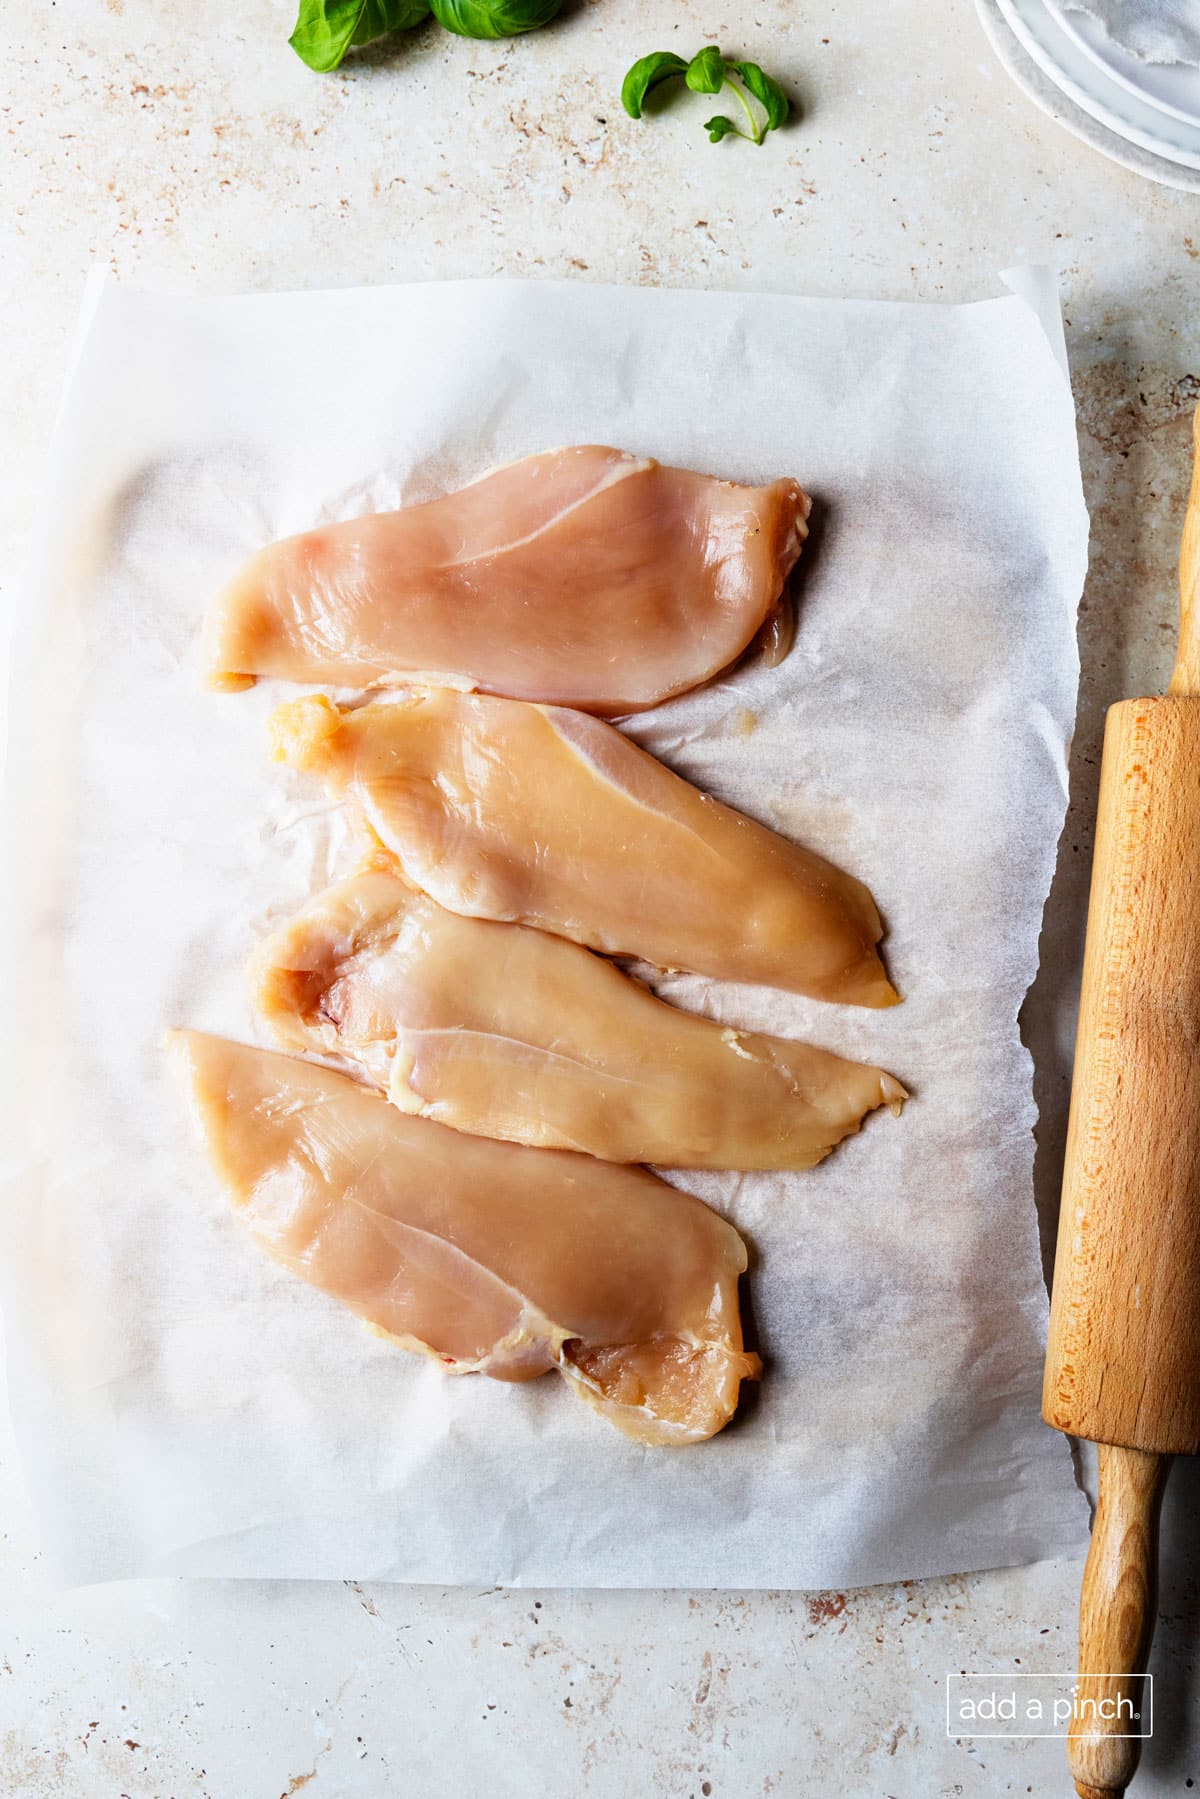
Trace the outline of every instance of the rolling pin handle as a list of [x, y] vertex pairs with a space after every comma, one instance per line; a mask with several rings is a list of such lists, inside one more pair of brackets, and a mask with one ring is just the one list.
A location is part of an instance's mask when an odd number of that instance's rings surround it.
[[1200, 404], [1193, 418], [1193, 440], [1194, 454], [1192, 480], [1182, 537], [1179, 565], [1180, 618], [1177, 655], [1168, 690], [1171, 695], [1200, 695]]
[[1171, 1458], [1144, 1451], [1101, 1444], [1099, 1448], [1099, 1495], [1090, 1548], [1083, 1576], [1080, 1613], [1079, 1678], [1068, 1755], [1078, 1799], [1119, 1799], [1133, 1778], [1139, 1761], [1145, 1699], [1144, 1673], [1154, 1626], [1157, 1595], [1157, 1546], [1159, 1511]]
[[1200, 1161], [1200, 940], [1195, 929], [1195, 894], [1200, 881], [1200, 404], [1193, 418], [1194, 461], [1179, 564], [1180, 626], [1176, 660], [1166, 699], [1127, 701], [1110, 709], [1106, 730], [1043, 1402], [1046, 1423], [1099, 1444], [1099, 1499], [1081, 1594], [1079, 1676], [1067, 1748], [1078, 1799], [1119, 1799], [1137, 1772], [1144, 1706], [1151, 1694], [1144, 1676], [1155, 1619], [1159, 1513], [1172, 1453], [1200, 1453], [1200, 1258], [1196, 1251], [1200, 1196], [1194, 1173]]

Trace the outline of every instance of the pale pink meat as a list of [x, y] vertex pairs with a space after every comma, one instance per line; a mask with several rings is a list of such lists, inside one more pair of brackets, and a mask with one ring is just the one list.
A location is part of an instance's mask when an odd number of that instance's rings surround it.
[[206, 657], [213, 684], [238, 689], [263, 676], [355, 687], [387, 687], [416, 678], [609, 714], [637, 711], [705, 682], [736, 659], [777, 611], [807, 530], [808, 498], [794, 480], [746, 487], [601, 446], [579, 446], [528, 456], [438, 500], [329, 525], [271, 544], [252, 559], [221, 596], [208, 623]]
[[875, 1107], [901, 1105], [906, 1092], [889, 1074], [805, 1043], [728, 1028], [664, 1003], [638, 982], [581, 946], [521, 925], [480, 920], [451, 913], [383, 868], [370, 867], [318, 894], [298, 915], [261, 944], [251, 964], [251, 993], [257, 1009], [284, 1047], [350, 1059], [403, 1110], [468, 1132], [535, 1145], [579, 1150], [608, 1160], [690, 1168], [807, 1169], [819, 1161]]
[[762, 983], [841, 1003], [886, 1007], [898, 999], [876, 953], [882, 924], [867, 887], [828, 861], [699, 792], [605, 722], [582, 713], [443, 688], [340, 710], [322, 696], [307, 696], [278, 708], [270, 724], [275, 755], [322, 777], [334, 794], [345, 799], [410, 881], [448, 909], [465, 915], [528, 924], [600, 951], [725, 980]]
[[624, 1433], [650, 1445], [682, 1445], [710, 1437], [727, 1423], [738, 1403], [740, 1382], [758, 1373], [758, 1359], [744, 1351], [737, 1292], [747, 1253], [737, 1232], [708, 1207], [645, 1172], [559, 1151], [539, 1150], [468, 1136], [402, 1113], [371, 1089], [315, 1064], [190, 1031], [173, 1037], [211, 1160], [241, 1221], [269, 1255], [401, 1346], [433, 1355], [449, 1371], [523, 1382], [556, 1367], [574, 1391]]

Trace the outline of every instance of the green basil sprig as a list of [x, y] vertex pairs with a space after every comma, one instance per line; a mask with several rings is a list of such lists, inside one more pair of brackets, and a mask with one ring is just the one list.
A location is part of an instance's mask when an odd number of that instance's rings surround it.
[[430, 13], [429, 0], [299, 0], [298, 18], [289, 42], [306, 64], [321, 73], [337, 69], [350, 47], [365, 45], [394, 30], [408, 30], [421, 23]]
[[552, 21], [561, 9], [564, 0], [431, 0], [432, 13], [443, 27], [456, 34], [474, 38], [496, 39], [516, 35], [537, 29]]
[[350, 48], [365, 45], [390, 32], [413, 29], [432, 14], [445, 29], [464, 37], [498, 39], [534, 30], [550, 22], [559, 12], [565, 0], [299, 0], [298, 20], [289, 42], [308, 66], [322, 73], [337, 69]]
[[697, 93], [715, 95], [727, 88], [737, 101], [745, 120], [744, 126], [724, 114], [717, 114], [704, 125], [712, 143], [732, 134], [760, 145], [769, 131], [781, 127], [789, 116], [790, 104], [781, 87], [755, 63], [725, 58], [716, 45], [705, 45], [690, 62], [671, 52], [655, 52], [642, 58], [630, 68], [623, 83], [621, 97], [624, 109], [633, 119], [640, 119], [646, 94], [662, 83], [682, 76], [687, 88]]
[[640, 58], [628, 71], [624, 79], [621, 94], [622, 105], [629, 116], [636, 120], [642, 118], [642, 107], [646, 96], [653, 88], [677, 75], [686, 74], [688, 64], [682, 57], [670, 52], [656, 52]]
[[706, 45], [696, 55], [685, 70], [685, 81], [688, 88], [697, 93], [718, 94], [725, 82], [725, 61], [717, 45]]

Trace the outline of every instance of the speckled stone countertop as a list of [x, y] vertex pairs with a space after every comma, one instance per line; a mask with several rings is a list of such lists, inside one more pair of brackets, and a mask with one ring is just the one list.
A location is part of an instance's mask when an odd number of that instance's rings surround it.
[[[1047, 920], [1043, 971], [1026, 1011], [1043, 1115], [1037, 1182], [1050, 1217], [1061, 1151], [1102, 713], [1108, 699], [1162, 685], [1172, 657], [1174, 560], [1189, 468], [1189, 414], [1200, 387], [1200, 199], [1144, 184], [1078, 144], [1027, 105], [992, 58], [968, 0], [895, 0], [888, 7], [781, 0], [575, 0], [554, 29], [518, 42], [472, 43], [433, 32], [359, 57], [342, 77], [312, 76], [285, 46], [292, 19], [285, 0], [202, 7], [193, 0], [63, 0], [0, 13], [0, 306], [6, 478], [0, 490], [0, 570], [5, 598], [14, 592], [86, 269], [100, 261], [124, 278], [206, 289], [243, 289], [497, 273], [950, 301], [992, 294], [998, 268], [1043, 259], [1060, 270], [1094, 538], [1081, 626], [1082, 690], [1070, 816]], [[955, 1742], [944, 1734], [946, 1670], [1071, 1668], [1079, 1563], [831, 1595], [457, 1591], [349, 1586], [151, 1583], [46, 1597], [21, 1478], [7, 1439], [0, 1440], [0, 1791], [9, 1799], [275, 1799], [282, 1796], [675, 1795], [899, 1798], [1070, 1792], [1059, 1742]], [[626, 64], [651, 47], [692, 49], [709, 36], [772, 67], [801, 99], [801, 120], [763, 148], [706, 145], [696, 102], [637, 127], [622, 117], [616, 95]], [[1200, 1783], [1200, 1571], [1193, 1529], [1200, 1479], [1185, 1465], [1170, 1486], [1156, 1667], [1158, 1725], [1136, 1790], [1151, 1799]]]

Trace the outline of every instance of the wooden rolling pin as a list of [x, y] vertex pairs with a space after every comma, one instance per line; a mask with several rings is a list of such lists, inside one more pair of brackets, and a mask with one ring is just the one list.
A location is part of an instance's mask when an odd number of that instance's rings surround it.
[[1107, 1799], [1124, 1792], [1137, 1766], [1146, 1719], [1143, 1680], [1156, 1610], [1158, 1512], [1172, 1455], [1200, 1453], [1200, 408], [1193, 426], [1196, 455], [1180, 560], [1181, 615], [1178, 654], [1167, 697], [1128, 700], [1110, 708], [1107, 719], [1043, 1402], [1047, 1423], [1099, 1444], [1099, 1499], [1081, 1597], [1078, 1690], [1067, 1749], [1080, 1799]]

